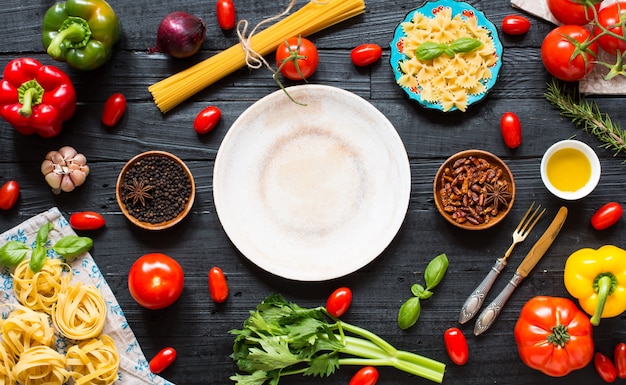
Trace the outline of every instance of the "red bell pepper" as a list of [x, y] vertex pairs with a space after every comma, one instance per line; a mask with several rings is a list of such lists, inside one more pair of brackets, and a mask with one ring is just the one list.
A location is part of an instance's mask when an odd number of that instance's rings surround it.
[[49, 65], [44, 65], [32, 58], [21, 58], [10, 61], [4, 69], [3, 78], [0, 84], [0, 115], [20, 133], [28, 135], [36, 133], [45, 138], [53, 137], [59, 134], [62, 127], [62, 123], [72, 117], [76, 108], [76, 93], [70, 78], [59, 68]]

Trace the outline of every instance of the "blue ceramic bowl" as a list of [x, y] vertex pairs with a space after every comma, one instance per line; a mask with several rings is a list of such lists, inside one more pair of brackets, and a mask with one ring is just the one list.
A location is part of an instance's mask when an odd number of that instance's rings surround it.
[[[467, 97], [467, 107], [482, 100], [495, 84], [502, 64], [502, 59], [503, 47], [499, 39], [496, 27], [486, 18], [484, 14], [468, 4], [463, 2], [451, 0], [439, 0], [437, 1], [428, 1], [420, 7], [409, 12], [401, 23], [400, 22], [396, 28], [393, 39], [390, 44], [391, 52], [390, 63], [394, 73], [396, 81], [403, 75], [399, 63], [408, 59], [407, 55], [398, 48], [403, 45], [399, 41], [407, 36], [402, 27], [402, 23], [412, 21], [416, 11], [427, 17], [433, 17], [442, 7], [451, 8], [452, 17], [460, 13], [465, 20], [469, 17], [476, 17], [478, 25], [487, 29], [493, 42], [497, 58], [495, 64], [490, 68], [492, 76], [490, 78], [479, 80], [485, 87], [483, 92], [475, 94], [469, 94]], [[433, 102], [422, 99], [421, 92], [421, 86], [413, 89], [401, 86], [410, 99], [414, 100], [426, 108], [444, 111], [444, 108], [441, 102]], [[455, 106], [445, 112], [458, 110], [459, 109]]]

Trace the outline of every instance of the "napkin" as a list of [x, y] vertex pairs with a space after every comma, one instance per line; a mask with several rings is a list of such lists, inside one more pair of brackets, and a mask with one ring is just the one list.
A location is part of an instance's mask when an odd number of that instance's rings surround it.
[[[128, 324], [123, 312], [114, 295], [95, 262], [88, 252], [68, 263], [72, 269], [72, 281], [77, 280], [89, 285], [93, 285], [99, 288], [107, 305], [107, 319], [102, 333], [109, 335], [114, 340], [120, 357], [119, 379], [115, 384], [134, 385], [156, 384], [161, 385], [174, 385], [174, 384], [150, 372], [147, 361], [132, 330]], [[58, 208], [53, 208], [34, 217], [0, 235], [0, 246], [11, 240], [21, 241], [29, 245], [34, 243], [38, 230], [50, 221], [54, 226], [54, 230], [49, 233], [49, 240], [52, 245], [61, 238], [68, 235], [76, 235], [66, 219], [62, 215]], [[18, 303], [12, 289], [13, 284], [9, 269], [5, 267], [0, 270], [0, 303]], [[57, 341], [63, 341], [63, 337], [57, 333]], [[7, 316], [10, 311], [4, 311], [3, 317]]]
[[[579, 91], [584, 94], [593, 95], [626, 95], [626, 76], [618, 76], [608, 81], [604, 80], [604, 76], [609, 72], [609, 69], [600, 65], [595, 65], [591, 72], [583, 79], [579, 81]], [[511, 0], [511, 5], [550, 22], [557, 25], [561, 24], [552, 16], [545, 0]], [[615, 63], [615, 58], [601, 49], [598, 56], [600, 60], [607, 63]], [[607, 0], [602, 3], [603, 7], [617, 0]]]

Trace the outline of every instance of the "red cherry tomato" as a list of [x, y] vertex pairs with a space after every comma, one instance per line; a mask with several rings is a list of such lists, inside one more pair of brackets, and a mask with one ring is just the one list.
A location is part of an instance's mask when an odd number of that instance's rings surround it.
[[[626, 15], [626, 2], [622, 1], [623, 2], [616, 2], [601, 9], [598, 14], [598, 23], [605, 28], [617, 36], [613, 36], [608, 34], [604, 34], [598, 38], [598, 44], [606, 51], [612, 55], [616, 55], [618, 50], [623, 54], [626, 50], [626, 40], [624, 40], [623, 25], [623, 21]], [[600, 34], [602, 30], [600, 28], [596, 28], [596, 33]]]
[[457, 365], [464, 365], [467, 361], [469, 357], [469, 353], [467, 341], [464, 335], [460, 329], [454, 327], [447, 329], [444, 333], [444, 341], [447, 352], [449, 356], [453, 363]]
[[503, 18], [501, 27], [504, 33], [511, 35], [520, 35], [524, 34], [528, 32], [531, 26], [529, 19], [519, 15], [508, 15]]
[[351, 379], [348, 385], [374, 385], [378, 381], [379, 375], [378, 371], [375, 367], [371, 366], [366, 366], [357, 371]]
[[219, 122], [221, 118], [221, 111], [218, 107], [212, 106], [208, 106], [198, 113], [194, 121], [193, 127], [197, 134], [205, 134], [209, 132], [216, 127]]
[[604, 353], [596, 352], [594, 356], [594, 366], [597, 372], [600, 376], [605, 382], [614, 382], [617, 376], [616, 369], [613, 363]]
[[69, 219], [70, 225], [73, 229], [78, 230], [96, 230], [102, 227], [106, 224], [105, 220], [103, 216], [96, 212], [90, 211], [84, 212], [77, 212], [72, 214]]
[[103, 108], [102, 119], [102, 123], [108, 127], [112, 127], [116, 125], [119, 121], [123, 115], [126, 109], [126, 100], [124, 96], [120, 93], [114, 93], [109, 97], [105, 103]]
[[594, 214], [591, 219], [591, 224], [595, 230], [603, 230], [617, 223], [622, 216], [623, 212], [623, 208], [619, 203], [615, 202], [609, 202], [604, 205], [597, 210]]
[[333, 292], [328, 298], [326, 304], [326, 308], [329, 314], [335, 317], [340, 317], [347, 312], [351, 304], [352, 298], [352, 293], [350, 289], [346, 287], [340, 287]]
[[509, 149], [514, 149], [520, 146], [522, 141], [522, 129], [520, 121], [516, 114], [512, 112], [505, 112], [501, 118], [500, 124], [501, 134], [505, 144]]
[[236, 11], [235, 6], [233, 0], [218, 0], [216, 6], [216, 10], [217, 20], [220, 27], [225, 30], [229, 30], [234, 28], [236, 20]]
[[[548, 9], [557, 20], [566, 25], [583, 25], [587, 24], [594, 19], [594, 14], [592, 9], [587, 5], [583, 5], [579, 0], [547, 0]], [[601, 4], [600, 3], [593, 5], [598, 11]]]
[[318, 66], [319, 58], [316, 46], [308, 39], [301, 37], [293, 37], [288, 39], [279, 45], [276, 51], [276, 62], [281, 73], [287, 78], [293, 80], [302, 80], [308, 78], [315, 72]]
[[350, 56], [352, 61], [354, 65], [359, 66], [366, 66], [371, 64], [377, 61], [381, 58], [382, 54], [382, 48], [377, 44], [363, 44], [354, 48], [351, 52]]
[[218, 267], [214, 267], [209, 270], [208, 277], [209, 289], [212, 300], [217, 303], [221, 303], [225, 301], [228, 297], [229, 290], [225, 275], [222, 270]]
[[182, 293], [184, 284], [184, 276], [182, 268], [176, 260], [164, 254], [158, 253], [148, 253], [137, 259], [131, 268], [128, 277], [128, 285], [131, 296], [142, 306], [148, 309], [161, 309], [171, 305], [179, 298]]
[[614, 352], [614, 358], [617, 376], [622, 379], [626, 378], [626, 343], [622, 342], [617, 345]]
[[[573, 25], [564, 25], [554, 29], [546, 35], [542, 43], [541, 50], [541, 56], [544, 66], [549, 73], [560, 80], [567, 81], [577, 81], [581, 79], [591, 71], [594, 66], [594, 55], [597, 55], [598, 49], [598, 45], [595, 41], [590, 44], [590, 38], [591, 32], [583, 26]], [[583, 45], [587, 45], [586, 49], [579, 48], [574, 44]]]
[[15, 180], [10, 180], [5, 183], [0, 189], [0, 209], [5, 210], [10, 210], [16, 203], [19, 196], [20, 190], [19, 184]]
[[172, 364], [175, 359], [176, 359], [177, 353], [175, 349], [171, 347], [166, 347], [160, 351], [150, 360], [149, 364], [149, 368], [151, 372], [155, 374], [159, 374]]

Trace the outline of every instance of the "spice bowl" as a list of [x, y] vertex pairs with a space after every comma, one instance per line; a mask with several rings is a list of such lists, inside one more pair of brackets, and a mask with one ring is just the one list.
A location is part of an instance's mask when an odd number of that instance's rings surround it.
[[195, 183], [192, 173], [181, 159], [170, 153], [162, 151], [149, 151], [137, 155], [128, 161], [121, 170], [116, 183], [116, 198], [121, 211], [130, 222], [143, 229], [150, 230], [161, 230], [169, 228], [183, 220], [192, 208], [195, 196]]
[[445, 220], [457, 227], [468, 230], [483, 230], [491, 227], [503, 220], [510, 211], [514, 202], [516, 190], [513, 175], [504, 161], [492, 153], [481, 150], [473, 149], [459, 152], [449, 157], [440, 167], [435, 176], [433, 184], [434, 201], [439, 212]]

